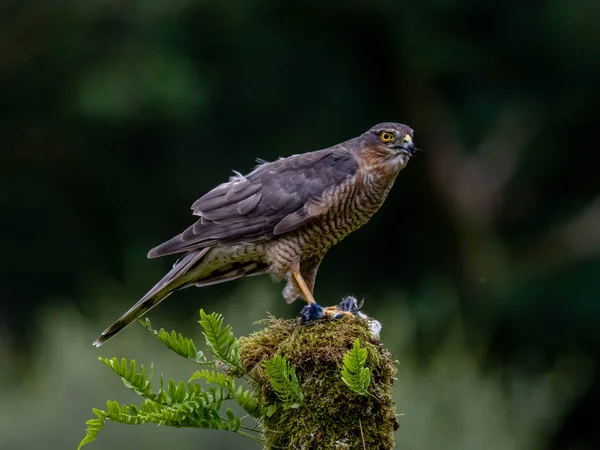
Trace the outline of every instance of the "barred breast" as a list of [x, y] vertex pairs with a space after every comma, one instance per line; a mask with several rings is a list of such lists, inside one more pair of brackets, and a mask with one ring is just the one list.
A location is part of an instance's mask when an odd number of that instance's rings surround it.
[[339, 242], [352, 232], [367, 222], [381, 206], [393, 184], [395, 176], [374, 176], [370, 173], [369, 176], [354, 177], [347, 180], [334, 189], [325, 196], [320, 203], [325, 213], [302, 227], [266, 244], [265, 249], [265, 260], [270, 265], [269, 272], [277, 279], [283, 279], [289, 271], [291, 266], [299, 257], [302, 262], [316, 255], [322, 255], [331, 247]]

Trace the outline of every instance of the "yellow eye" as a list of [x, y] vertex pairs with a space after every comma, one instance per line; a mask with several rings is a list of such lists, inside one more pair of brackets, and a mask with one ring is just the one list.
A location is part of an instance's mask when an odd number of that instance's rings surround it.
[[394, 136], [392, 133], [385, 131], [384, 131], [380, 133], [380, 140], [385, 143], [391, 142], [394, 138]]

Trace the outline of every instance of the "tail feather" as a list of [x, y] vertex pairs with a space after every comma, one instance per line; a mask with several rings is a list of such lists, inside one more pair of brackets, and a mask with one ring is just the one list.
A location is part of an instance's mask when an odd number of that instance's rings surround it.
[[194, 285], [198, 287], [212, 285], [234, 280], [247, 276], [260, 275], [266, 273], [267, 266], [261, 263], [249, 262], [240, 266], [226, 270], [218, 271], [196, 278], [197, 274], [190, 276], [184, 276], [206, 255], [210, 248], [206, 248], [195, 252], [190, 252], [177, 261], [172, 269], [147, 293], [120, 318], [105, 330], [93, 345], [99, 347], [115, 336], [137, 319], [156, 306], [176, 290]]
[[210, 249], [206, 248], [196, 252], [191, 252], [184, 256], [176, 262], [172, 269], [149, 291], [119, 319], [109, 326], [94, 343], [94, 346], [99, 347], [115, 336], [137, 319], [164, 300], [169, 295], [183, 284], [181, 279], [199, 260], [203, 258]]

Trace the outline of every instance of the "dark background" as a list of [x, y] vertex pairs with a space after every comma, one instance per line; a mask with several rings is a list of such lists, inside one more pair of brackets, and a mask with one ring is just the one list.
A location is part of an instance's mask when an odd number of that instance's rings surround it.
[[[99, 351], [90, 346], [100, 331], [139, 298], [174, 260], [146, 261], [147, 250], [181, 231], [193, 221], [189, 208], [195, 199], [236, 171], [249, 172], [257, 156], [267, 160], [326, 147], [357, 135], [380, 121], [398, 121], [414, 127], [416, 144], [423, 149], [403, 171], [382, 210], [368, 224], [330, 252], [321, 267], [315, 297], [328, 305], [349, 292], [366, 299], [365, 312], [383, 321], [382, 341], [399, 360], [396, 398], [401, 424], [398, 449], [599, 449], [600, 436], [592, 423], [600, 397], [600, 186], [597, 132], [600, 127], [600, 4], [596, 1], [338, 1], [318, 2], [174, 0], [4, 1], [0, 6], [0, 217], [0, 367], [0, 449], [73, 448], [84, 434], [84, 422], [106, 399], [135, 400], [96, 359], [97, 355], [133, 357], [173, 377], [185, 378], [195, 369], [173, 357], [135, 325]], [[291, 319], [302, 305], [284, 305], [279, 286], [264, 277], [176, 294], [150, 314], [156, 326], [173, 327], [200, 338], [195, 322], [198, 308], [223, 313], [238, 335], [249, 333], [268, 311]], [[162, 448], [177, 441], [177, 448], [256, 448], [241, 438], [220, 432], [108, 425], [92, 448]]]

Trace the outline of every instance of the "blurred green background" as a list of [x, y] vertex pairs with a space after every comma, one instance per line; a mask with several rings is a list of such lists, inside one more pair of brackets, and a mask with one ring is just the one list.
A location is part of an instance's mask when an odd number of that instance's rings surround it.
[[[382, 341], [399, 361], [396, 399], [401, 422], [397, 447], [408, 450], [449, 449], [600, 449], [600, 434], [591, 422], [600, 400], [600, 191], [598, 133], [600, 126], [600, 3], [595, 0], [478, 1], [474, 0], [400, 1], [139, 0], [4, 0], [0, 5], [0, 136], [0, 249], [0, 449], [75, 449], [93, 407], [103, 407], [105, 399], [135, 400], [118, 379], [96, 360], [98, 355], [136, 358], [170, 377], [186, 378], [195, 369], [171, 354], [138, 325], [99, 350], [90, 345], [100, 331], [138, 299], [172, 263], [173, 259], [147, 261], [146, 251], [192, 223], [189, 207], [195, 199], [236, 171], [249, 172], [256, 157], [267, 159], [323, 148], [355, 136], [382, 120], [402, 122], [414, 127], [416, 144], [423, 149], [401, 174], [384, 207], [367, 225], [330, 251], [321, 268], [315, 296], [327, 305], [350, 293], [366, 299], [365, 312], [383, 321]], [[177, 329], [201, 340], [196, 322], [198, 309], [221, 312], [239, 336], [251, 332], [267, 311], [292, 319], [302, 305], [286, 305], [279, 295], [282, 287], [263, 277], [178, 293], [150, 314], [155, 326]], [[257, 445], [229, 433], [108, 424], [92, 448], [255, 449]]]

